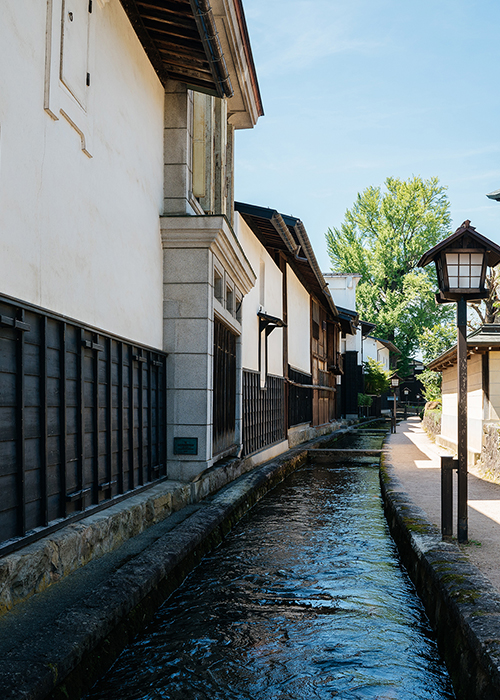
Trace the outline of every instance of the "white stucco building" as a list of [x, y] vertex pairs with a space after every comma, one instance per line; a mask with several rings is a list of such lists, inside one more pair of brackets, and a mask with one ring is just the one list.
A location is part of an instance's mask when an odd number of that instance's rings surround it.
[[257, 277], [255, 286], [244, 298], [242, 308], [243, 455], [257, 459], [268, 458], [322, 432], [327, 432], [339, 419], [339, 378], [342, 373], [340, 357], [340, 340], [341, 318], [318, 265], [303, 224], [299, 219], [281, 214], [275, 210], [237, 202], [235, 206], [237, 217], [235, 224], [238, 238]]
[[2, 540], [21, 537], [58, 519], [75, 517], [167, 477], [188, 482], [227, 453], [237, 453], [241, 444], [236, 378], [240, 364], [241, 300], [253, 287], [256, 276], [233, 231], [233, 159], [235, 130], [253, 127], [263, 112], [241, 0], [198, 0], [177, 5], [161, 0], [138, 3], [119, 0], [41, 0], [28, 6], [18, 0], [4, 0], [0, 28], [0, 352], [4, 360], [0, 370], [0, 485], [6, 504], [0, 514]]

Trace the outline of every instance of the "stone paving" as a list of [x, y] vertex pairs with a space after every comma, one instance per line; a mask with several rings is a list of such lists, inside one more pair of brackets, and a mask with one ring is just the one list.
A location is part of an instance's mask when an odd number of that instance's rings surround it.
[[[430, 522], [440, 529], [441, 517], [440, 490], [440, 456], [452, 453], [430, 441], [422, 428], [420, 420], [415, 417], [398, 424], [396, 433], [389, 436], [386, 443], [387, 457], [394, 470], [394, 474], [400, 481], [412, 501], [426, 513]], [[469, 490], [468, 497], [469, 543], [460, 547], [476, 567], [487, 577], [496, 589], [500, 592], [500, 485], [480, 478], [471, 467], [468, 478]], [[456, 505], [457, 487], [455, 473], [453, 527], [456, 538]]]

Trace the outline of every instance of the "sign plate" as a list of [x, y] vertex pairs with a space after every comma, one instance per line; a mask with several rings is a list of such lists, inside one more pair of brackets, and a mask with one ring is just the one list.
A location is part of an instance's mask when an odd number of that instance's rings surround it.
[[174, 437], [174, 455], [198, 455], [198, 438], [184, 437]]

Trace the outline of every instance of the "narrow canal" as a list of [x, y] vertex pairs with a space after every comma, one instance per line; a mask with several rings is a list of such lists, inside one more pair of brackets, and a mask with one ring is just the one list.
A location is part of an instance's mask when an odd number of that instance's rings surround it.
[[405, 571], [401, 567], [382, 510], [377, 468], [366, 464], [308, 464], [270, 493], [234, 528], [227, 540], [200, 565], [161, 609], [145, 633], [126, 649], [105, 677], [93, 689], [87, 700], [241, 700], [378, 699], [417, 700], [454, 698], [450, 679], [440, 658], [425, 612]]

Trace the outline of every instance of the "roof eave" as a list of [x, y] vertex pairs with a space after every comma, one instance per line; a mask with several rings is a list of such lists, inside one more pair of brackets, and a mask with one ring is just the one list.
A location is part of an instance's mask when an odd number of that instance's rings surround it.
[[[120, 0], [136, 34], [161, 82], [166, 85], [169, 80], [184, 82], [190, 89], [228, 99], [229, 122], [237, 128], [252, 128], [263, 113], [262, 102], [241, 0], [207, 0], [185, 0], [179, 3], [179, 8], [172, 9], [172, 3], [155, 0], [145, 4], [142, 0]], [[178, 29], [189, 32], [179, 38]], [[173, 31], [162, 27], [173, 26]]]
[[264, 114], [262, 100], [250, 42], [248, 30], [241, 0], [212, 0], [212, 8], [218, 33], [230, 76], [231, 76], [234, 93], [228, 100], [228, 121], [236, 129], [242, 129], [253, 128], [257, 122], [258, 118]]

